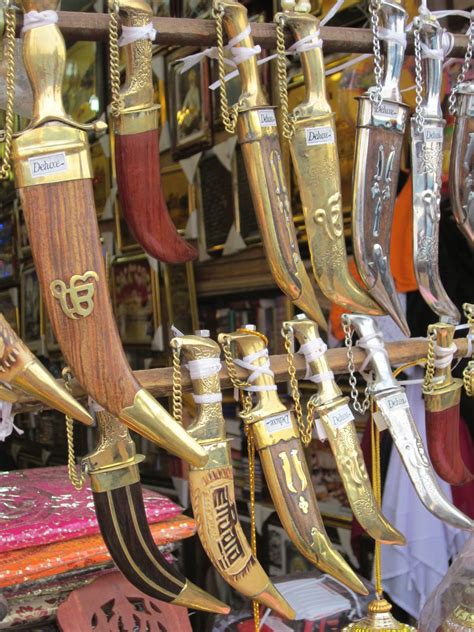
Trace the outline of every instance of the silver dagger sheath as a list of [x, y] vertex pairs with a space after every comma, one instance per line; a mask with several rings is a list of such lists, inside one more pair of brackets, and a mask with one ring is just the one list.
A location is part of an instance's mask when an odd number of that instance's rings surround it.
[[404, 466], [421, 501], [428, 510], [439, 519], [457, 528], [466, 529], [473, 529], [474, 523], [448, 501], [440, 488], [411, 413], [404, 388], [393, 378], [389, 358], [384, 346], [382, 335], [375, 321], [368, 316], [344, 314], [342, 318], [349, 322], [355, 329], [359, 337], [365, 339], [364, 349], [370, 357], [370, 367], [376, 375], [370, 386], [370, 391], [376, 402], [399, 453]]
[[390, 240], [394, 206], [396, 197], [402, 147], [408, 112], [408, 108], [402, 101], [399, 86], [405, 46], [402, 40], [408, 15], [399, 1], [381, 1], [380, 11], [383, 27], [393, 35], [387, 39], [383, 79], [380, 88], [381, 103], [377, 103], [377, 87], [372, 88], [359, 99], [359, 103], [354, 170], [352, 221], [354, 254], [359, 272], [371, 296], [394, 320], [406, 335], [410, 334], [403, 310], [399, 300], [390, 268]]
[[468, 81], [460, 84], [457, 90], [456, 106], [457, 110], [451, 151], [449, 177], [449, 190], [454, 217], [461, 231], [465, 236], [472, 250], [474, 247], [474, 81]]
[[445, 323], [456, 324], [460, 322], [460, 313], [449, 297], [440, 279], [438, 257], [443, 142], [445, 122], [442, 116], [440, 101], [443, 59], [442, 52], [442, 42], [443, 30], [434, 16], [428, 15], [419, 18], [419, 34], [422, 47], [423, 66], [425, 81], [425, 93], [416, 114], [411, 119], [411, 150], [413, 181], [413, 242], [414, 268], [419, 290], [426, 303]]

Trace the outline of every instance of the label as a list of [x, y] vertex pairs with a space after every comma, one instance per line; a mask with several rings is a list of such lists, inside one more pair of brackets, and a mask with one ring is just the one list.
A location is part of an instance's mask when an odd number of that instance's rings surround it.
[[379, 431], [381, 432], [387, 429], [387, 425], [385, 419], [383, 415], [380, 411], [375, 411], [372, 416], [376, 424]]
[[326, 417], [332, 426], [336, 430], [345, 426], [349, 423], [355, 419], [348, 405], [344, 405], [328, 413]]
[[388, 116], [392, 118], [398, 118], [400, 107], [396, 104], [389, 103], [385, 102], [382, 102], [379, 107], [375, 107], [375, 114], [378, 115], [382, 114], [383, 115]]
[[55, 153], [38, 157], [32, 157], [28, 159], [31, 177], [34, 178], [67, 171], [68, 168], [66, 155], [63, 151], [59, 153]]
[[314, 429], [313, 427], [312, 437], [318, 439], [324, 443], [327, 439], [327, 435], [323, 424], [320, 418], [314, 418]]
[[322, 145], [336, 142], [335, 141], [334, 134], [332, 127], [325, 127], [305, 128], [306, 142], [308, 146]]
[[442, 127], [432, 126], [426, 126], [423, 130], [423, 137], [425, 142], [438, 142], [443, 143], [444, 137], [444, 131]]
[[289, 411], [281, 414], [270, 417], [265, 420], [265, 426], [268, 433], [272, 434], [279, 431], [292, 428], [291, 417]]
[[385, 398], [384, 403], [384, 407], [386, 408], [387, 414], [394, 410], [405, 409], [409, 408], [409, 406], [405, 392], [399, 392], [391, 395]]
[[269, 109], [267, 110], [259, 110], [258, 115], [259, 115], [260, 125], [263, 127], [272, 127], [276, 126], [276, 120], [275, 115], [273, 110]]

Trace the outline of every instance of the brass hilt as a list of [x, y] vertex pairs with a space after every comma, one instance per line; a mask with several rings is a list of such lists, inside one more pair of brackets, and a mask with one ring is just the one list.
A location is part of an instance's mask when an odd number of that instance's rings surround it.
[[[238, 68], [240, 76], [242, 88], [242, 92], [239, 102], [239, 111], [242, 111], [268, 105], [261, 85], [256, 57], [253, 56], [239, 64]], [[214, 0], [213, 5], [216, 12], [222, 11], [223, 17], [223, 24], [230, 40], [245, 30], [248, 26], [247, 8], [239, 2], [232, 0]], [[252, 48], [254, 44], [252, 36], [250, 34], [235, 46]]]
[[[267, 348], [267, 341], [264, 335], [256, 331], [251, 324], [232, 333], [219, 334], [218, 340], [221, 345], [228, 343], [230, 344], [234, 358], [243, 359]], [[248, 412], [241, 412], [240, 415], [246, 423], [252, 423], [264, 418], [272, 414], [288, 410], [281, 401], [276, 390], [256, 391], [257, 404]], [[256, 386], [272, 386], [276, 384], [273, 376], [266, 374], [261, 374], [251, 383]], [[255, 367], [265, 365], [267, 358], [263, 356], [253, 361]]]
[[[124, 110], [139, 110], [153, 106], [154, 100], [152, 65], [152, 42], [148, 39], [141, 39], [124, 46], [126, 65], [126, 80], [120, 91]], [[151, 7], [146, 0], [117, 0], [118, 8], [122, 26], [131, 27], [139, 27], [144, 26], [152, 20], [153, 14]]]
[[136, 448], [127, 427], [107, 411], [103, 410], [95, 413], [99, 431], [99, 442], [95, 450], [85, 456], [82, 463], [83, 467], [91, 477], [92, 490], [97, 492], [108, 491], [138, 482], [140, 478], [138, 464], [144, 460], [144, 456], [136, 454]]
[[[446, 410], [459, 403], [462, 389], [462, 380], [452, 376], [451, 363], [444, 367], [440, 366], [434, 368], [433, 375], [429, 389], [423, 389], [426, 409], [431, 412], [434, 412]], [[448, 349], [453, 343], [455, 329], [455, 325], [444, 323], [437, 323], [429, 326], [428, 331], [429, 336], [434, 331], [436, 335], [436, 340], [435, 344], [442, 349]]]
[[[98, 121], [90, 125], [82, 125], [72, 120], [65, 111], [62, 96], [62, 88], [66, 58], [66, 49], [63, 37], [56, 23], [30, 29], [23, 36], [23, 60], [33, 91], [33, 116], [26, 130], [33, 129], [47, 122], [58, 121], [82, 130], [94, 129], [96, 131], [102, 131], [107, 128], [104, 122]], [[59, 10], [59, 0], [19, 0], [24, 13], [34, 11]]]
[[[226, 439], [225, 422], [222, 411], [221, 401], [218, 402], [201, 404], [197, 403], [198, 410], [195, 420], [186, 429], [189, 435], [195, 439], [201, 444], [208, 442]], [[194, 335], [177, 336], [171, 340], [171, 347], [180, 351], [187, 362], [191, 362], [207, 358], [220, 358], [221, 351], [219, 345], [209, 337], [209, 331], [201, 330]], [[193, 391], [196, 396], [221, 393], [219, 373], [206, 377], [192, 378]]]
[[[284, 322], [283, 327], [290, 331], [298, 341], [300, 345], [320, 339], [318, 327], [315, 322], [300, 314], [294, 320]], [[342, 397], [342, 393], [335, 380], [328, 378], [316, 384], [317, 391], [312, 397], [315, 406], [321, 406], [332, 402]], [[331, 371], [325, 355], [321, 356], [310, 361], [308, 365], [312, 375], [318, 375], [327, 374]]]
[[[434, 332], [436, 333], [436, 345], [443, 349], [448, 349], [453, 343], [455, 329], [455, 325], [440, 322], [429, 326], [428, 331], [429, 333]], [[445, 367], [435, 367], [433, 379], [433, 390], [438, 391], [452, 384], [454, 380], [452, 376], [451, 365], [450, 364]]]
[[[314, 48], [300, 53], [300, 58], [304, 76], [305, 100], [293, 109], [293, 115], [297, 120], [332, 113], [330, 105], [327, 99], [324, 61], [322, 48]], [[297, 41], [309, 36], [318, 36], [321, 21], [312, 14], [301, 11], [298, 4], [294, 11], [286, 11], [275, 16], [275, 20], [281, 14], [284, 24], [290, 28]]]

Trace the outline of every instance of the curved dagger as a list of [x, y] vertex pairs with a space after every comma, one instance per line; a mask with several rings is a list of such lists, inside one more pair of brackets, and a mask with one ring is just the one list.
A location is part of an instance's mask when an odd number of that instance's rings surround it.
[[[148, 254], [161, 261], [172, 264], [185, 262], [196, 258], [198, 252], [180, 236], [168, 213], [161, 181], [158, 122], [159, 106], [154, 104], [154, 95], [152, 69], [152, 42], [148, 39], [142, 39], [124, 46], [126, 63], [126, 81], [121, 90], [122, 108], [119, 118], [112, 118], [115, 138], [115, 158], [117, 174], [117, 182], [121, 206], [126, 221], [137, 240]], [[139, 27], [150, 23], [153, 13], [151, 7], [146, 0], [117, 0], [123, 25], [129, 27]]]
[[[241, 145], [253, 202], [270, 269], [277, 284], [293, 303], [310, 315], [326, 331], [327, 325], [316, 297], [315, 292], [300, 255], [291, 209], [287, 184], [284, 172], [274, 108], [268, 105], [261, 86], [256, 58], [251, 57], [238, 65], [242, 86], [242, 92], [239, 102], [239, 114], [237, 126], [238, 139]], [[217, 11], [223, 10], [223, 22], [229, 38], [233, 38], [244, 31], [248, 27], [247, 8], [234, 0], [213, 0]], [[253, 48], [253, 39], [249, 34], [235, 47]]]
[[344, 314], [343, 318], [347, 319], [355, 329], [359, 337], [367, 339], [363, 350], [370, 356], [370, 366], [376, 376], [370, 386], [370, 390], [382, 415], [406, 470], [422, 503], [432, 513], [439, 519], [455, 527], [463, 529], [473, 529], [474, 523], [447, 500], [440, 488], [431, 466], [415, 423], [412, 417], [405, 391], [393, 377], [389, 359], [383, 343], [383, 338], [377, 324], [372, 318], [360, 315]]
[[[354, 167], [354, 180], [352, 219], [354, 254], [359, 272], [372, 298], [390, 315], [405, 334], [411, 334], [396, 291], [394, 280], [390, 271], [390, 238], [400, 165], [401, 153], [408, 111], [408, 107], [402, 102], [399, 85], [404, 56], [404, 46], [398, 42], [388, 41], [387, 46], [381, 95], [383, 100], [378, 108], [370, 99], [370, 93], [376, 88], [372, 88], [359, 99], [359, 104]], [[382, 0], [380, 11], [382, 26], [398, 34], [405, 33], [407, 13], [398, 1]]]
[[466, 238], [470, 247], [474, 250], [474, 81], [469, 81], [461, 83], [457, 91], [457, 110], [450, 157], [449, 180], [450, 195], [453, 213], [459, 228]]
[[[325, 376], [322, 381], [316, 382], [317, 392], [311, 398], [316, 415], [322, 423], [327, 437], [354, 516], [367, 533], [376, 540], [386, 544], [405, 544], [406, 540], [402, 534], [391, 525], [381, 513], [374, 496], [359, 443], [352, 413], [348, 405], [349, 398], [343, 396], [330, 370], [324, 353], [311, 356], [311, 351], [305, 356], [308, 376]], [[310, 345], [316, 348], [318, 342], [322, 343], [316, 324], [302, 315], [298, 315], [295, 320], [284, 322], [283, 329], [294, 335], [302, 347], [300, 352]]]
[[[93, 425], [93, 419], [89, 414], [72, 396], [64, 387], [60, 385], [17, 335], [6, 320], [4, 316], [0, 313], [0, 380], [10, 385], [16, 389], [20, 389], [36, 399], [87, 425]], [[6, 387], [1, 387], [0, 399], [14, 403], [18, 400], [14, 391], [10, 392]]]
[[210, 359], [216, 363], [217, 372], [196, 377], [191, 373], [194, 396], [197, 406], [197, 414], [193, 423], [186, 430], [205, 449], [209, 456], [208, 464], [202, 468], [191, 467], [189, 473], [190, 496], [199, 537], [207, 555], [216, 569], [226, 582], [241, 594], [270, 608], [286, 619], [295, 619], [295, 612], [277, 590], [253, 554], [240, 524], [236, 504], [229, 441], [226, 437], [225, 421], [222, 411], [220, 382], [219, 378], [220, 346], [209, 338], [209, 332], [200, 331], [200, 335], [175, 337], [170, 345], [182, 350], [184, 358], [188, 361], [187, 368], [191, 370]]
[[[34, 92], [34, 115], [29, 127], [14, 141], [13, 154], [16, 185], [25, 215], [29, 238], [44, 298], [55, 334], [67, 362], [84, 389], [101, 405], [106, 407], [132, 429], [188, 461], [198, 465], [205, 463], [207, 458], [204, 452], [136, 380], [127, 362], [118, 333], [109, 296], [94, 204], [91, 163], [87, 135], [65, 114], [61, 93], [65, 62], [65, 47], [63, 37], [55, 23], [28, 30], [24, 35], [23, 48], [24, 61]], [[56, 0], [23, 0], [24, 11], [50, 9], [57, 6]]]
[[[348, 269], [343, 221], [340, 171], [337, 147], [335, 117], [326, 96], [325, 69], [322, 48], [315, 48], [299, 53], [305, 80], [305, 100], [292, 111], [295, 128], [294, 134], [289, 142], [292, 160], [295, 170], [302, 202], [313, 272], [320, 289], [331, 301], [352, 311], [378, 315], [385, 313], [354, 280]], [[297, 41], [319, 35], [319, 19], [308, 13], [298, 12], [298, 5], [295, 10], [275, 15], [275, 20], [282, 16], [285, 24], [290, 27]]]
[[[440, 477], [451, 485], [463, 485], [473, 480], [474, 476], [464, 464], [460, 444], [460, 403], [463, 381], [451, 376], [451, 365], [443, 367], [436, 367], [431, 388], [424, 387], [423, 392], [425, 402], [427, 442], [428, 450], [433, 467]], [[435, 332], [436, 336], [435, 358], [437, 357], [436, 348], [443, 349], [448, 349], [452, 346], [455, 329], [454, 325], [439, 323], [429, 326], [428, 333]]]
[[[442, 78], [443, 59], [434, 59], [423, 55], [425, 83], [425, 94], [421, 103], [421, 114], [424, 119], [423, 129], [419, 130], [415, 114], [411, 118], [411, 148], [413, 183], [413, 240], [414, 268], [419, 291], [427, 304], [443, 321], [455, 324], [460, 322], [460, 313], [448, 296], [440, 278], [438, 257], [443, 143], [445, 121], [442, 116], [440, 101]], [[421, 43], [431, 50], [442, 50], [443, 30], [435, 17], [430, 14], [418, 18]]]
[[[272, 371], [258, 375], [252, 384], [257, 387], [275, 389], [256, 391], [257, 403], [248, 413], [241, 412], [240, 416], [252, 433], [274, 505], [283, 527], [300, 553], [324, 572], [329, 573], [354, 590], [362, 594], [367, 594], [366, 588], [339, 553], [333, 549], [323, 524], [306, 459], [293, 412], [287, 409], [278, 396]], [[254, 360], [256, 354], [262, 354], [266, 349], [266, 341], [247, 325], [246, 329], [242, 329], [232, 333], [219, 335], [219, 343], [232, 342], [235, 348], [235, 356], [247, 362], [251, 362], [256, 369], [267, 363], [268, 355], [261, 355]], [[251, 374], [251, 369], [245, 369]]]
[[230, 608], [187, 580], [175, 567], [168, 563], [155, 544], [148, 525], [143, 500], [138, 465], [144, 457], [136, 454], [135, 446], [126, 427], [116, 418], [103, 410], [96, 413], [99, 431], [99, 443], [95, 451], [84, 458], [83, 465], [90, 476], [96, 513], [102, 536], [115, 563], [129, 581], [138, 589], [150, 596], [176, 605], [224, 614], [229, 612]]

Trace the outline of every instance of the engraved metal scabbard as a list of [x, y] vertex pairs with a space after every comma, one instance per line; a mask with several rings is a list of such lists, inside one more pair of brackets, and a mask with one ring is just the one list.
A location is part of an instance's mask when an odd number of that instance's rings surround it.
[[453, 343], [455, 328], [452, 324], [438, 323], [429, 326], [428, 332], [436, 335], [435, 352], [435, 358], [441, 366], [435, 366], [434, 374], [430, 385], [424, 384], [423, 393], [425, 402], [427, 442], [428, 450], [434, 469], [441, 478], [452, 485], [462, 485], [471, 481], [474, 477], [463, 461], [460, 443], [460, 402], [463, 385], [463, 381], [452, 376], [450, 363], [444, 366], [442, 351], [449, 350]]
[[472, 250], [474, 247], [474, 81], [461, 83], [457, 91], [456, 105], [457, 109], [450, 157], [449, 180], [449, 189], [453, 213], [460, 230], [465, 236]]
[[105, 411], [96, 413], [99, 431], [99, 442], [97, 448], [84, 458], [83, 466], [91, 477], [91, 485], [97, 517], [101, 532], [114, 562], [132, 585], [151, 597], [180, 606], [224, 614], [229, 612], [229, 607], [187, 580], [176, 567], [168, 562], [155, 544], [147, 521], [142, 494], [138, 465], [144, 457], [136, 454], [135, 445], [126, 427], [117, 418]]
[[[406, 335], [410, 333], [402, 307], [398, 298], [393, 277], [390, 270], [390, 241], [394, 207], [397, 193], [401, 154], [408, 112], [408, 108], [402, 101], [399, 86], [400, 75], [404, 57], [404, 48], [399, 42], [389, 41], [387, 45], [381, 94], [382, 102], [378, 107], [370, 98], [373, 87], [359, 99], [359, 103], [354, 166], [352, 221], [354, 254], [359, 272], [371, 296], [394, 320]], [[382, 26], [399, 34], [405, 31], [407, 15], [403, 7], [395, 1], [381, 1]]]
[[403, 464], [423, 505], [439, 519], [455, 527], [463, 529], [473, 529], [474, 523], [447, 500], [440, 488], [410, 410], [405, 391], [393, 377], [388, 355], [383, 346], [383, 338], [377, 324], [372, 318], [360, 315], [345, 315], [356, 331], [359, 337], [366, 337], [368, 349], [364, 349], [366, 353], [370, 353], [370, 367], [376, 376], [370, 386], [370, 392], [374, 398], [401, 458]]
[[[425, 122], [420, 130], [415, 114], [411, 119], [411, 150], [413, 182], [413, 250], [414, 268], [419, 290], [425, 301], [436, 314], [445, 322], [457, 324], [460, 319], [460, 313], [448, 296], [440, 278], [438, 257], [443, 143], [445, 121], [443, 120], [440, 101], [443, 60], [430, 58], [425, 56], [423, 60], [425, 83], [425, 93], [420, 106], [420, 114]], [[420, 18], [419, 30], [421, 43], [431, 50], [442, 50], [443, 30], [434, 16], [430, 15]]]
[[[222, 411], [219, 373], [194, 378], [192, 373], [193, 391], [197, 406], [196, 418], [187, 429], [189, 433], [206, 451], [209, 456], [208, 464], [202, 468], [191, 467], [189, 473], [190, 496], [199, 537], [207, 555], [216, 569], [228, 584], [243, 595], [264, 605], [287, 619], [294, 619], [295, 613], [273, 584], [252, 552], [239, 520], [235, 497], [235, 492], [229, 441], [226, 436], [225, 421]], [[191, 363], [197, 364], [204, 359], [215, 359], [219, 367], [220, 347], [216, 342], [201, 335], [176, 337], [170, 344], [180, 349], [190, 368]]]
[[[239, 114], [237, 126], [238, 139], [241, 145], [253, 202], [269, 266], [276, 283], [292, 302], [318, 322], [319, 326], [326, 330], [327, 325], [317, 300], [315, 292], [300, 253], [292, 214], [287, 182], [285, 176], [274, 108], [268, 105], [261, 85], [256, 58], [252, 57], [238, 65], [242, 86], [242, 92], [239, 102]], [[244, 31], [248, 25], [247, 10], [242, 4], [233, 0], [216, 0], [215, 5], [218, 10], [223, 10], [223, 22], [229, 38], [233, 38]], [[249, 35], [236, 46], [243, 47], [253, 47], [253, 38]]]
[[[325, 72], [322, 48], [315, 48], [300, 53], [305, 82], [305, 100], [292, 111], [295, 129], [289, 144], [302, 202], [313, 272], [320, 289], [331, 301], [352, 311], [376, 315], [385, 313], [354, 280], [348, 268], [343, 222], [340, 168], [337, 147], [335, 115], [332, 111], [326, 95]], [[301, 40], [318, 34], [320, 20], [311, 14], [292, 11], [275, 15], [275, 21], [281, 14], [297, 40]]]
[[[50, 373], [17, 335], [6, 320], [4, 316], [0, 313], [0, 381], [8, 384], [14, 388], [25, 392], [42, 402], [87, 425], [91, 425], [93, 421], [90, 415]], [[15, 403], [14, 392], [9, 393], [6, 387], [2, 387], [0, 398]]]
[[[281, 401], [276, 390], [263, 390], [256, 393], [257, 403], [249, 412], [240, 414], [243, 420], [250, 430], [258, 453], [273, 502], [281, 523], [293, 543], [300, 553], [319, 568], [335, 577], [361, 594], [367, 594], [365, 587], [341, 556], [333, 549], [323, 524], [305, 455], [294, 416]], [[241, 330], [230, 334], [219, 334], [220, 343], [227, 341], [234, 345], [234, 356], [247, 361], [255, 354], [267, 348], [265, 341], [250, 331]], [[252, 384], [258, 387], [274, 387], [274, 377], [267, 373], [258, 376]], [[258, 367], [266, 363], [266, 357], [255, 359], [254, 366]]]
[[[316, 383], [317, 391], [311, 398], [311, 403], [314, 407], [315, 415], [320, 419], [329, 443], [354, 516], [367, 533], [376, 540], [386, 544], [405, 544], [405, 537], [390, 524], [381, 512], [374, 495], [357, 436], [353, 415], [349, 407], [349, 398], [343, 396], [329, 368], [325, 355], [317, 353], [307, 357], [307, 375], [323, 377], [322, 381]], [[316, 323], [300, 315], [302, 317], [283, 323], [283, 329], [294, 336], [301, 345], [312, 345], [316, 348], [321, 341]]]

